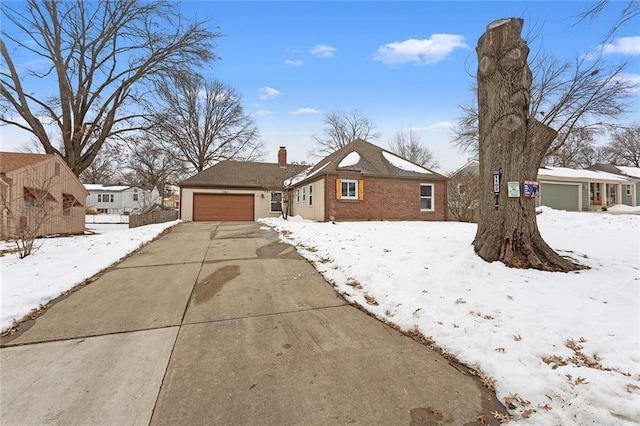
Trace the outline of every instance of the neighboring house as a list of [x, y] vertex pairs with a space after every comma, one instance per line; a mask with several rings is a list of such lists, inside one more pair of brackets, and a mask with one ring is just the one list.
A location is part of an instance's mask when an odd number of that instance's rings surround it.
[[289, 186], [291, 214], [318, 221], [335, 220], [341, 221], [356, 220], [445, 220], [447, 204], [446, 177], [410, 162], [389, 151], [361, 139], [357, 139], [344, 147], [324, 158], [315, 165], [292, 179]]
[[452, 220], [466, 222], [477, 222], [479, 199], [479, 187], [478, 183], [479, 169], [479, 160], [472, 159], [449, 176], [450, 178], [447, 191], [448, 199], [448, 206], [447, 219]]
[[631, 178], [625, 175], [587, 169], [574, 169], [548, 166], [539, 169], [538, 178], [540, 185], [540, 194], [537, 205], [548, 206], [557, 209], [571, 211], [578, 211], [601, 210], [617, 204], [637, 205], [637, 197], [627, 197], [627, 190], [630, 195], [636, 193], [638, 178]]
[[13, 237], [23, 230], [37, 236], [59, 234], [63, 235], [84, 233], [85, 225], [85, 204], [88, 193], [62, 158], [54, 154], [43, 154], [0, 152], [0, 202], [2, 209], [2, 221], [0, 227], [2, 239]]
[[590, 170], [601, 171], [626, 177], [630, 182], [626, 183], [622, 185], [621, 197], [620, 199], [622, 204], [630, 206], [636, 206], [640, 205], [640, 167], [618, 166], [607, 164], [597, 164], [587, 168]]
[[299, 173], [309, 166], [287, 164], [287, 155], [285, 147], [281, 147], [278, 153], [278, 163], [269, 163], [234, 161], [222, 161], [180, 183], [180, 218], [185, 221], [252, 221], [264, 217], [276, 217], [282, 214], [284, 185], [284, 181]]
[[98, 213], [109, 214], [117, 214], [124, 215], [140, 213], [148, 206], [155, 203], [160, 204], [162, 200], [156, 187], [144, 186], [119, 185], [115, 186], [107, 186], [99, 184], [85, 184], [84, 186], [88, 191], [87, 204], [96, 209]]
[[[575, 169], [560, 167], [542, 167], [538, 170], [539, 194], [536, 200], [536, 206], [547, 206], [558, 210], [575, 211], [591, 211], [602, 210], [617, 204], [622, 204], [630, 206], [638, 206], [640, 201], [640, 168], [605, 165], [599, 165], [584, 169]], [[462, 168], [476, 173], [476, 177], [479, 172], [477, 160], [473, 160]]]

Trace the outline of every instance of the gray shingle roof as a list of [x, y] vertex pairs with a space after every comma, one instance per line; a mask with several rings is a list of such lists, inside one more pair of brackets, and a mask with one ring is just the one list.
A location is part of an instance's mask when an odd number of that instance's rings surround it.
[[[321, 168], [321, 174], [332, 173], [343, 171], [355, 171], [360, 172], [365, 175], [379, 175], [393, 177], [405, 177], [428, 178], [431, 180], [446, 180], [447, 178], [431, 170], [424, 168], [430, 173], [423, 173], [397, 167], [388, 160], [383, 153], [397, 157], [399, 156], [378, 146], [361, 139], [357, 139], [321, 160], [309, 170], [309, 175], [313, 175], [315, 171]], [[339, 167], [342, 160], [349, 154], [354, 151], [358, 153], [360, 158], [356, 164], [343, 167]]]
[[283, 168], [276, 163], [245, 162], [243, 161], [222, 161], [181, 182], [179, 186], [186, 187], [231, 187], [244, 188], [275, 189], [282, 188], [284, 180], [289, 178], [299, 173], [309, 166], [301, 165], [288, 165]]

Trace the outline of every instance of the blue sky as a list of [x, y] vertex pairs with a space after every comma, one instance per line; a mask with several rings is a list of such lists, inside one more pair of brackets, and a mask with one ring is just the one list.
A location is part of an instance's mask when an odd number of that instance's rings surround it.
[[[470, 99], [476, 64], [475, 45], [488, 23], [497, 19], [514, 16], [525, 19], [524, 34], [537, 34], [531, 45], [532, 56], [542, 44], [545, 50], [564, 58], [595, 52], [626, 2], [613, 2], [596, 21], [575, 26], [576, 15], [590, 6], [588, 2], [576, 1], [555, 2], [479, 1], [464, 2], [402, 1], [353, 2], [331, 1], [306, 2], [190, 1], [181, 4], [184, 15], [200, 19], [211, 18], [223, 36], [217, 40], [216, 52], [221, 58], [206, 73], [235, 87], [241, 95], [245, 110], [254, 116], [268, 151], [266, 161], [276, 161], [277, 147], [287, 146], [290, 161], [313, 160], [306, 155], [313, 146], [312, 134], [321, 134], [323, 115], [334, 111], [350, 111], [356, 109], [375, 122], [382, 135], [375, 143], [385, 148], [397, 130], [412, 128], [419, 132], [422, 142], [432, 150], [441, 163], [441, 172], [453, 171], [468, 159], [450, 146], [449, 124], [454, 122], [459, 113], [458, 105]], [[620, 32], [607, 50], [612, 59], [631, 59], [630, 74], [640, 77], [640, 29], [628, 24]], [[634, 97], [634, 112], [629, 121], [640, 116], [640, 94]]]

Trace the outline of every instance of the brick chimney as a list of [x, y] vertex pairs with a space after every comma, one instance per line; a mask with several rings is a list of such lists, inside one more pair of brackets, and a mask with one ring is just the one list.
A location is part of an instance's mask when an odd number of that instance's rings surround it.
[[278, 155], [278, 163], [281, 168], [285, 168], [287, 164], [287, 154], [286, 147], [282, 146], [279, 148]]

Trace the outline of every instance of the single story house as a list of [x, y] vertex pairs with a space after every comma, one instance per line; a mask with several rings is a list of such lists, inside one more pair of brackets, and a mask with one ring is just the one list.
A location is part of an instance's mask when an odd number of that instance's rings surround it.
[[[605, 165], [597, 165], [584, 169], [576, 169], [548, 166], [539, 168], [537, 178], [539, 185], [539, 191], [536, 200], [536, 206], [547, 206], [558, 210], [575, 211], [590, 211], [601, 210], [619, 203], [630, 206], [638, 206], [640, 201], [640, 168]], [[452, 175], [451, 180], [455, 182], [455, 176], [462, 173], [478, 176], [479, 172], [479, 160], [471, 160]], [[456, 200], [459, 192], [452, 195], [451, 191], [460, 191], [465, 188], [450, 188], [449, 200]], [[469, 199], [463, 201], [470, 203]]]
[[446, 177], [410, 162], [390, 152], [363, 140], [358, 139], [326, 157], [313, 166], [287, 164], [285, 147], [280, 147], [277, 164], [252, 162], [222, 161], [180, 183], [180, 218], [186, 221], [252, 221], [262, 217], [279, 216], [284, 208], [290, 215], [299, 215], [306, 219], [319, 221], [338, 220], [446, 220]]
[[628, 183], [622, 185], [621, 197], [620, 199], [622, 204], [630, 206], [636, 206], [640, 205], [640, 167], [620, 166], [605, 164], [597, 164], [592, 166], [588, 167], [589, 170], [600, 171], [623, 176], [630, 180]]
[[411, 162], [387, 150], [361, 139], [357, 139], [322, 159], [317, 164], [294, 177], [289, 183], [291, 214], [318, 221], [335, 220], [343, 221], [356, 220], [429, 220], [442, 221], [446, 219], [447, 197], [447, 178], [435, 172]]
[[299, 173], [309, 166], [287, 164], [287, 153], [285, 147], [280, 147], [278, 154], [278, 163], [270, 163], [235, 161], [222, 161], [185, 180], [180, 183], [180, 218], [185, 221], [252, 221], [265, 217], [276, 217], [282, 214], [284, 186], [286, 180]]
[[60, 156], [53, 154], [45, 154], [0, 152], [0, 206], [2, 210], [1, 235], [3, 239], [14, 237], [23, 231], [36, 236], [60, 234], [64, 235], [85, 233], [85, 204], [88, 193], [75, 175]]
[[620, 174], [615, 174], [602, 171], [586, 169], [573, 169], [561, 167], [548, 167], [539, 168], [538, 177], [540, 184], [540, 193], [536, 204], [569, 211], [578, 211], [601, 210], [617, 204], [625, 204], [636, 207], [638, 198], [631, 195], [636, 193], [638, 178], [634, 179]]
[[154, 204], [161, 204], [162, 200], [156, 186], [115, 185], [110, 186], [99, 184], [85, 184], [84, 186], [89, 193], [87, 200], [87, 204], [95, 209], [102, 214], [116, 214], [125, 215], [141, 213], [148, 206]]

